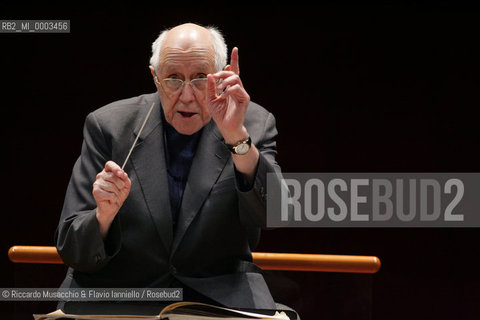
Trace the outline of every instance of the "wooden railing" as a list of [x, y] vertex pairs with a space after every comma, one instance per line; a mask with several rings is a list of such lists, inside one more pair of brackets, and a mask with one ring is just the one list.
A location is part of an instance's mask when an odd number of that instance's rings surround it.
[[[381, 264], [380, 259], [374, 256], [338, 255], [314, 254], [280, 253], [275, 253], [253, 252], [253, 261], [261, 268], [267, 270], [308, 271], [335, 272], [362, 273], [376, 273], [380, 268]], [[55, 247], [51, 246], [14, 246], [9, 249], [8, 256], [11, 261], [17, 263], [35, 263], [58, 264], [64, 264]]]

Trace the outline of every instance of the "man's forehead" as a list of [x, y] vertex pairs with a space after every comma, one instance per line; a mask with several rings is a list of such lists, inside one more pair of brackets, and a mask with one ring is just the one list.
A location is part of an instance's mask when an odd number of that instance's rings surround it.
[[189, 59], [193, 58], [206, 59], [210, 59], [213, 54], [213, 48], [209, 47], [193, 46], [187, 49], [184, 49], [175, 47], [165, 46], [160, 53], [160, 55], [166, 58]]
[[207, 49], [200, 47], [195, 47], [185, 50], [177, 48], [165, 47], [162, 51], [160, 55], [161, 64], [167, 69], [173, 69], [187, 65], [192, 68], [206, 70], [210, 69], [213, 66], [215, 57], [212, 49]]

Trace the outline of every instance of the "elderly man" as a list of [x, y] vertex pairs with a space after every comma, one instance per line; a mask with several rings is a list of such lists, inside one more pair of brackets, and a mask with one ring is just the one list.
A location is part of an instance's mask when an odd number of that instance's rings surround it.
[[[70, 267], [61, 287], [184, 287], [184, 299], [215, 303], [231, 307], [273, 309], [275, 305], [259, 269], [252, 263], [251, 249], [258, 241], [260, 228], [265, 227], [266, 174], [281, 171], [275, 161], [275, 120], [271, 113], [251, 101], [239, 76], [238, 48], [233, 48], [231, 55], [231, 65], [226, 66], [227, 50], [222, 36], [216, 29], [190, 24], [184, 24], [163, 32], [153, 44], [150, 70], [158, 92], [115, 102], [92, 112], [86, 119], [82, 152], [74, 167], [56, 235], [57, 248], [64, 262]], [[138, 141], [123, 171], [121, 166], [138, 134]], [[140, 128], [152, 104], [154, 109], [139, 136]]]

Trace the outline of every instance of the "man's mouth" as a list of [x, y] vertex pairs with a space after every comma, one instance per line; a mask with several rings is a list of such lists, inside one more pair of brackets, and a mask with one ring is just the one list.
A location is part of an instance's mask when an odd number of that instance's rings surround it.
[[197, 113], [191, 112], [179, 111], [179, 113], [180, 113], [182, 117], [187, 118], [189, 118], [195, 115]]

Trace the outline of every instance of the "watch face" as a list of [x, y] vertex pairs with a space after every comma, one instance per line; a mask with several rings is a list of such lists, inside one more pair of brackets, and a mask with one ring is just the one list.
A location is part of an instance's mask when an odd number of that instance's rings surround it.
[[237, 154], [242, 155], [248, 152], [249, 148], [249, 145], [247, 143], [243, 143], [235, 147], [235, 150]]

